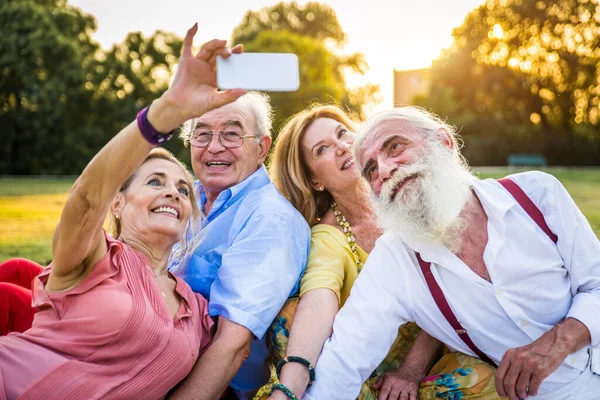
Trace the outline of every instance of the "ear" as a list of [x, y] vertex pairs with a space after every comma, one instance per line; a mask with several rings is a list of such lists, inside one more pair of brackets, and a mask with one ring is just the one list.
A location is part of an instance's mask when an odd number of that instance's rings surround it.
[[272, 139], [269, 135], [265, 135], [261, 137], [260, 136], [259, 147], [259, 161], [261, 165], [264, 162], [266, 158], [272, 143]]
[[446, 147], [451, 150], [454, 149], [455, 143], [454, 137], [447, 130], [443, 128], [438, 129], [438, 133], [440, 136], [440, 140], [442, 144]]
[[324, 186], [318, 182], [311, 180], [310, 183], [311, 186], [314, 190], [319, 191], [324, 191]]
[[110, 212], [119, 219], [120, 219], [122, 210], [123, 210], [125, 200], [123, 195], [120, 191], [113, 199], [110, 206]]

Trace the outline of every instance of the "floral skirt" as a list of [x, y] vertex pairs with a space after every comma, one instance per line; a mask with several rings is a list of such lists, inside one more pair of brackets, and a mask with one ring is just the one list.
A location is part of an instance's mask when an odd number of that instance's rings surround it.
[[[494, 378], [495, 368], [477, 358], [460, 353], [452, 353], [448, 352], [432, 367], [427, 377], [420, 383], [419, 400], [460, 400], [464, 399], [493, 400], [500, 399], [496, 392]], [[416, 324], [408, 323], [401, 326], [398, 331], [398, 335], [386, 357], [362, 386], [357, 399], [362, 400], [373, 400], [378, 398], [378, 391], [370, 388], [380, 376], [386, 372], [397, 369], [401, 364], [408, 353], [420, 330]], [[267, 332], [267, 344], [273, 366], [285, 356], [290, 330], [296, 310], [299, 299], [297, 297], [289, 299]], [[268, 384], [259, 390], [254, 400], [264, 400], [268, 398], [272, 384], [277, 381], [273, 367], [271, 379]]]

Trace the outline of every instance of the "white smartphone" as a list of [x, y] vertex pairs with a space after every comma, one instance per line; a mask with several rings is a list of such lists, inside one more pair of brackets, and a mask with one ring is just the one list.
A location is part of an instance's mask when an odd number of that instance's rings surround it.
[[269, 91], [296, 91], [299, 87], [299, 72], [298, 59], [296, 55], [291, 53], [242, 53], [240, 54], [233, 54], [227, 59], [218, 56], [216, 62], [217, 85], [219, 89], [233, 89], [237, 88], [250, 90]]

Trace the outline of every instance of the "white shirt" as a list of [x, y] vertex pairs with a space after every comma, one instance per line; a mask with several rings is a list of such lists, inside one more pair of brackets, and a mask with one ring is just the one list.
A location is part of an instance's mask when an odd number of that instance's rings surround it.
[[[495, 180], [474, 180], [473, 187], [488, 217], [488, 241], [483, 255], [492, 283], [481, 278], [445, 247], [420, 246], [415, 243], [404, 243], [390, 233], [384, 234], [377, 242], [352, 290], [349, 298], [336, 317], [331, 338], [326, 342], [316, 368], [316, 381], [308, 390], [306, 399], [355, 399], [362, 384], [385, 356], [394, 340], [400, 325], [412, 321], [453, 350], [476, 356], [456, 334], [437, 307], [426, 284], [414, 252], [420, 253], [424, 261], [431, 262], [431, 269], [455, 315], [475, 344], [498, 364], [507, 350], [529, 344], [567, 317], [577, 318], [590, 330], [592, 347], [600, 344], [600, 242], [564, 187], [553, 176], [539, 172], [528, 172], [510, 176], [542, 211], [549, 228], [559, 237], [555, 245], [508, 192]], [[539, 390], [540, 394], [555, 390], [576, 379], [589, 363], [588, 347], [568, 356], [558, 369], [543, 381]]]

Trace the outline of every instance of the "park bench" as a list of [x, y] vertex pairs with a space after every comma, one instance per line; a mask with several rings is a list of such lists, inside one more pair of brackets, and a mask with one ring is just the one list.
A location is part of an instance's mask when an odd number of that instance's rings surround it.
[[510, 154], [507, 159], [508, 166], [547, 166], [546, 160], [544, 156], [540, 154]]

